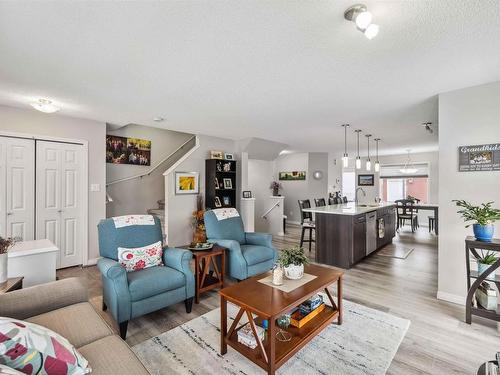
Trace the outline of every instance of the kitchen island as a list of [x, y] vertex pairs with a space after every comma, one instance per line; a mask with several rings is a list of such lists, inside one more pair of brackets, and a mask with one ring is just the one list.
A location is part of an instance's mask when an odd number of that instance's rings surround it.
[[316, 225], [316, 252], [315, 256], [316, 262], [348, 269], [374, 251], [383, 247], [390, 243], [395, 235], [395, 205], [391, 203], [367, 204], [344, 203], [346, 204], [331, 205], [320, 207], [304, 209], [304, 211], [314, 213]]

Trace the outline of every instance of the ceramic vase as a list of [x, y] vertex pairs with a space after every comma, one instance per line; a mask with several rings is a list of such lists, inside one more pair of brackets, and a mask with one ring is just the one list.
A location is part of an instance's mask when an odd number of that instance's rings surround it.
[[285, 267], [284, 266], [284, 271], [285, 275], [288, 279], [297, 280], [302, 278], [304, 274], [304, 266], [303, 264], [299, 265], [292, 264]]
[[6, 282], [8, 277], [8, 254], [6, 253], [2, 253], [4, 254], [0, 254], [0, 284]]

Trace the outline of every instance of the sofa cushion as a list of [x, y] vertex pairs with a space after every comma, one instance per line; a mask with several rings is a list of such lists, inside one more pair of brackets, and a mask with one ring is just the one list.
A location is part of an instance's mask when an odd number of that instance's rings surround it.
[[125, 268], [127, 272], [131, 272], [152, 267], [158, 266], [163, 264], [162, 260], [163, 250], [161, 240], [149, 245], [134, 248], [118, 247], [118, 258], [121, 265]]
[[171, 290], [179, 288], [185, 285], [185, 277], [183, 273], [172, 268], [164, 266], [159, 266], [127, 273], [130, 295], [132, 301], [137, 301]]
[[115, 335], [106, 337], [84, 346], [79, 349], [82, 354], [89, 362], [92, 368], [92, 375], [107, 375], [112, 374], [129, 375], [147, 375], [149, 374], [142, 364], [125, 342]]
[[241, 250], [244, 257], [248, 265], [253, 265], [273, 259], [274, 255], [273, 249], [268, 247], [253, 245], [241, 245]]
[[28, 318], [27, 321], [46, 327], [63, 336], [77, 348], [96, 340], [114, 334], [111, 329], [98, 314], [94, 309], [91, 304], [87, 302], [83, 302], [55, 310], [42, 314]]
[[64, 374], [81, 375], [90, 373], [91, 369], [88, 362], [67, 339], [45, 327], [30, 322], [17, 320], [10, 318], [0, 318], [0, 363], [27, 374], [66, 375]]
[[204, 217], [207, 237], [212, 240], [220, 239], [231, 240], [235, 240], [241, 244], [245, 244], [245, 235], [244, 228], [242, 220], [240, 216], [227, 218], [228, 219], [218, 220], [213, 210], [205, 211]]

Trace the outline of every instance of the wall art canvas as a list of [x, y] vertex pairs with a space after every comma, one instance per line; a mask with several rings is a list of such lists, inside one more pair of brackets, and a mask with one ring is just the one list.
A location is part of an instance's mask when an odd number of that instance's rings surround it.
[[147, 166], [151, 166], [151, 141], [137, 138], [130, 138], [111, 135], [107, 135], [106, 140], [106, 162], [114, 164], [127, 164]]
[[496, 171], [500, 170], [500, 142], [495, 144], [476, 145], [468, 146], [461, 146], [458, 148], [459, 172], [490, 171]]
[[293, 171], [289, 172], [279, 172], [279, 180], [282, 181], [298, 181], [305, 180], [306, 178], [306, 171]]
[[199, 172], [175, 172], [175, 194], [199, 194]]

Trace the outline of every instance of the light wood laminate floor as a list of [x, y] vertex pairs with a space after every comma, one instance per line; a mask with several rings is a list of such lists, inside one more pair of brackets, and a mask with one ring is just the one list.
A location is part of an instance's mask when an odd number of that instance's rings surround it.
[[[345, 273], [344, 294], [345, 299], [411, 320], [411, 325], [389, 369], [388, 374], [474, 374], [481, 363], [494, 358], [494, 354], [500, 349], [500, 334], [495, 323], [481, 318], [474, 317], [472, 326], [464, 323], [464, 307], [437, 300], [437, 237], [427, 233], [426, 228], [422, 228], [414, 235], [407, 228], [397, 235], [392, 246], [412, 248], [416, 249], [404, 260], [379, 256], [375, 253]], [[128, 345], [134, 345], [203, 314], [219, 306], [219, 300], [216, 290], [202, 295], [199, 305], [194, 304], [192, 314], [186, 314], [184, 304], [179, 304], [131, 321], [127, 338]], [[102, 296], [100, 275], [96, 267], [71, 268], [58, 271], [59, 278], [81, 276], [88, 279], [91, 302], [106, 320], [116, 329], [116, 326], [109, 314], [101, 311]], [[285, 238], [276, 237], [273, 242], [278, 249], [298, 244], [300, 236], [299, 227], [289, 226]], [[310, 259], [314, 259], [314, 247]]]

